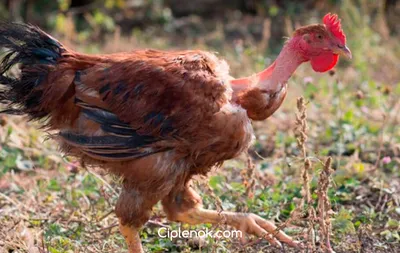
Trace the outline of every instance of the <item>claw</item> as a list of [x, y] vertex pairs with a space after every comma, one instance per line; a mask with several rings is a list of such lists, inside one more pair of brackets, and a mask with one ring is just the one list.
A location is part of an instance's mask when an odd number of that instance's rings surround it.
[[305, 246], [304, 245], [302, 242], [296, 240], [291, 243], [293, 244], [288, 244], [289, 246], [299, 249], [304, 249]]
[[[301, 248], [301, 243], [292, 239], [290, 236], [286, 235], [283, 231], [277, 230], [277, 227], [272, 223], [254, 214], [243, 216], [243, 214], [240, 218], [240, 224], [239, 229], [245, 234], [251, 234], [255, 235], [260, 238], [267, 240], [270, 244], [279, 248], [283, 248], [281, 242], [285, 243], [292, 247]], [[241, 242], [244, 238], [244, 235], [242, 235]]]

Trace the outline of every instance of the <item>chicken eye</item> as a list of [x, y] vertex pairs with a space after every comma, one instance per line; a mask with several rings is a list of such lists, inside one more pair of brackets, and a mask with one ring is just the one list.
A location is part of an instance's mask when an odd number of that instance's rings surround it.
[[321, 34], [317, 34], [317, 38], [320, 40], [322, 40], [323, 36]]
[[341, 49], [345, 48], [344, 47], [344, 46], [338, 44], [337, 47]]

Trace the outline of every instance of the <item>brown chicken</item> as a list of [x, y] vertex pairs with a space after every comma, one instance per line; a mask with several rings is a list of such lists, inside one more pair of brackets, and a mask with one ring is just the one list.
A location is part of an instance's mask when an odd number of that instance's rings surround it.
[[[35, 26], [15, 23], [0, 23], [0, 46], [9, 49], [0, 66], [0, 102], [6, 105], [5, 114], [27, 114], [33, 120], [46, 119], [46, 128], [59, 131], [55, 137], [66, 154], [82, 158], [86, 164], [102, 167], [124, 178], [123, 188], [115, 210], [120, 222], [120, 229], [125, 238], [130, 252], [143, 252], [138, 231], [149, 218], [152, 208], [160, 200], [169, 219], [194, 224], [223, 222], [246, 233], [265, 238], [273, 245], [280, 245], [280, 241], [296, 247], [300, 244], [281, 231], [276, 232], [273, 224], [254, 214], [210, 211], [202, 208], [200, 196], [190, 187], [191, 178], [197, 174], [207, 174], [213, 166], [220, 166], [224, 161], [235, 157], [248, 148], [253, 135], [251, 120], [265, 120], [278, 109], [287, 94], [287, 81], [300, 64], [309, 61], [314, 71], [323, 72], [332, 69], [337, 62], [339, 54], [351, 59], [351, 54], [345, 43], [345, 36], [336, 15], [326, 14], [322, 24], [310, 25], [297, 29], [285, 45], [274, 63], [265, 70], [249, 78], [235, 79], [230, 76], [228, 65], [211, 53], [202, 51], [174, 51], [140, 50], [124, 53], [104, 55], [90, 55], [74, 52]], [[21, 74], [14, 76], [7, 74], [12, 66], [18, 66]]]

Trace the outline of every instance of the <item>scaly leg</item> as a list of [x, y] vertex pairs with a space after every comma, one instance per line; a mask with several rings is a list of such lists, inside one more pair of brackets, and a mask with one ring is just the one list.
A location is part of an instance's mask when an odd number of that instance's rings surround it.
[[132, 226], [126, 225], [122, 225], [121, 221], [120, 223], [120, 230], [121, 234], [125, 237], [126, 243], [128, 247], [129, 253], [144, 253], [141, 243], [139, 232], [139, 229], [131, 227]]
[[269, 241], [272, 245], [280, 247], [282, 246], [279, 241], [283, 242], [293, 247], [300, 247], [300, 243], [294, 240], [283, 232], [277, 229], [277, 227], [272, 223], [264, 219], [257, 215], [250, 213], [239, 213], [222, 211], [220, 213], [213, 210], [207, 210], [200, 207], [197, 207], [175, 215], [176, 219], [179, 221], [191, 224], [211, 223], [214, 224], [227, 224], [243, 232], [242, 236], [245, 234], [252, 234]]
[[189, 185], [182, 189], [177, 189], [164, 198], [162, 203], [169, 219], [172, 220], [192, 224], [212, 223], [213, 224], [226, 224], [242, 231], [242, 242], [245, 242], [244, 234], [252, 234], [269, 241], [272, 245], [281, 246], [280, 241], [285, 243], [293, 247], [301, 247], [300, 243], [294, 240], [283, 232], [278, 230], [274, 224], [254, 214], [249, 213], [221, 212], [203, 209], [201, 206], [201, 198]]

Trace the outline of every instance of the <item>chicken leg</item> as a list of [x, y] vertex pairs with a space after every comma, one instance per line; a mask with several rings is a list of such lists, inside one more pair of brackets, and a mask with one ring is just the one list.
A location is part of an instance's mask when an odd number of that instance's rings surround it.
[[195, 224], [207, 223], [218, 224], [226, 224], [238, 229], [243, 233], [241, 239], [244, 243], [244, 234], [253, 234], [260, 238], [263, 238], [269, 241], [272, 245], [281, 247], [281, 243], [279, 241], [283, 242], [293, 247], [300, 247], [300, 243], [294, 240], [283, 232], [277, 229], [277, 227], [272, 223], [264, 219], [257, 215], [250, 213], [225, 212], [227, 211], [218, 212], [213, 210], [207, 210], [200, 207], [196, 207], [185, 212], [176, 214], [176, 220], [194, 225]]
[[124, 236], [126, 243], [128, 247], [129, 253], [144, 253], [141, 243], [139, 232], [139, 230], [131, 226], [127, 225], [123, 225], [120, 220], [120, 231], [123, 236]]
[[207, 210], [202, 208], [201, 199], [199, 195], [190, 187], [190, 182], [182, 189], [176, 189], [172, 192], [162, 201], [164, 209], [167, 215], [168, 219], [182, 222], [192, 224], [192, 225], [205, 223], [218, 224], [227, 224], [241, 231], [242, 235], [241, 242], [245, 243], [245, 234], [252, 234], [269, 241], [272, 245], [281, 246], [280, 241], [285, 243], [293, 247], [300, 247], [300, 243], [294, 240], [283, 232], [278, 230], [276, 226], [270, 222], [254, 214], [248, 213], [240, 213], [224, 211], [220, 212], [212, 210]]

